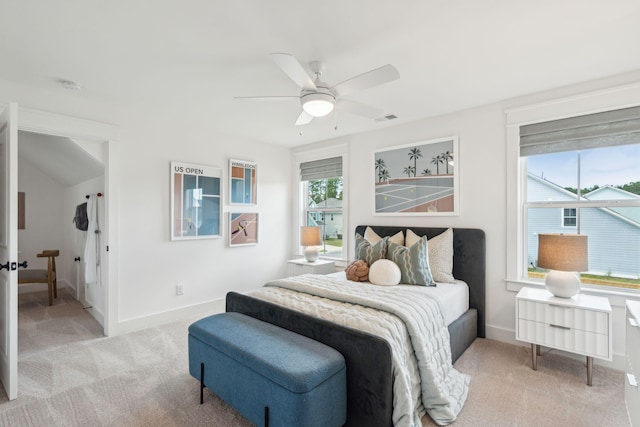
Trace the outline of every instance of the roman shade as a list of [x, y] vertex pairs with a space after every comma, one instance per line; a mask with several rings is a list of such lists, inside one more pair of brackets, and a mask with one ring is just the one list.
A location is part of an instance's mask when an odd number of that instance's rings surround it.
[[301, 181], [307, 181], [338, 177], [342, 177], [342, 157], [335, 157], [330, 158], [300, 163], [300, 177]]
[[533, 124], [520, 126], [520, 155], [522, 156], [588, 149], [609, 146], [631, 144], [640, 142], [640, 106], [626, 108]]

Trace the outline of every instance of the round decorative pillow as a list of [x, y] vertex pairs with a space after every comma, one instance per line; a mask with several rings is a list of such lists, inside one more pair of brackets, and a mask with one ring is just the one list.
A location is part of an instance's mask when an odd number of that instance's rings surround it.
[[379, 259], [372, 264], [369, 269], [369, 281], [376, 285], [390, 286], [399, 284], [401, 279], [401, 271], [397, 264], [390, 260], [386, 259]]
[[345, 270], [347, 280], [358, 282], [365, 282], [368, 280], [369, 270], [368, 264], [363, 260], [356, 260], [347, 266]]

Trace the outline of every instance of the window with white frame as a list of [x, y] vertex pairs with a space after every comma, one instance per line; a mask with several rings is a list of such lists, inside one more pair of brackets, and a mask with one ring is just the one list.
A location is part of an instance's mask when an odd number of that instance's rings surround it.
[[521, 262], [527, 262], [522, 274], [527, 278], [539, 278], [545, 272], [537, 267], [538, 233], [575, 233], [588, 235], [588, 271], [581, 274], [582, 283], [633, 289], [640, 289], [640, 107], [631, 107], [575, 117], [520, 126], [520, 147], [522, 206], [521, 236], [524, 248]]
[[577, 209], [575, 208], [564, 208], [562, 211], [563, 215], [562, 220], [562, 226], [566, 228], [570, 227], [573, 228], [577, 227]]
[[323, 240], [319, 252], [321, 257], [333, 259], [343, 259], [343, 233], [344, 229], [343, 200], [344, 195], [342, 157], [335, 157], [300, 163], [300, 184], [302, 188], [302, 207], [304, 218], [302, 225], [315, 226], [321, 226]]

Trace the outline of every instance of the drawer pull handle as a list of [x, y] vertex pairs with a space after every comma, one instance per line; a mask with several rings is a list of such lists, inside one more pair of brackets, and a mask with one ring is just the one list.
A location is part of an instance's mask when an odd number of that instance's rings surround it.
[[548, 326], [555, 328], [566, 330], [570, 330], [572, 328], [559, 325], [551, 324]]
[[628, 373], [627, 374], [627, 378], [630, 386], [638, 388], [638, 384], [634, 374]]
[[638, 321], [637, 320], [633, 318], [630, 318], [628, 319], [631, 326], [632, 327], [638, 327], [639, 325]]
[[549, 306], [554, 307], [566, 309], [570, 309], [572, 307], [565, 306], [563, 305], [551, 304], [552, 303], [548, 304]]

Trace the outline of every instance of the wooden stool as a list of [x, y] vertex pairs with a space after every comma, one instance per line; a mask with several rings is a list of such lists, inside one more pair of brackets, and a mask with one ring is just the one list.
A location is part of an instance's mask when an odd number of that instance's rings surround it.
[[20, 270], [18, 273], [18, 284], [35, 283], [48, 283], [48, 293], [49, 305], [52, 306], [53, 298], [57, 298], [57, 282], [55, 257], [59, 256], [59, 250], [45, 250], [37, 255], [38, 258], [44, 257], [48, 258], [48, 265], [47, 269]]

